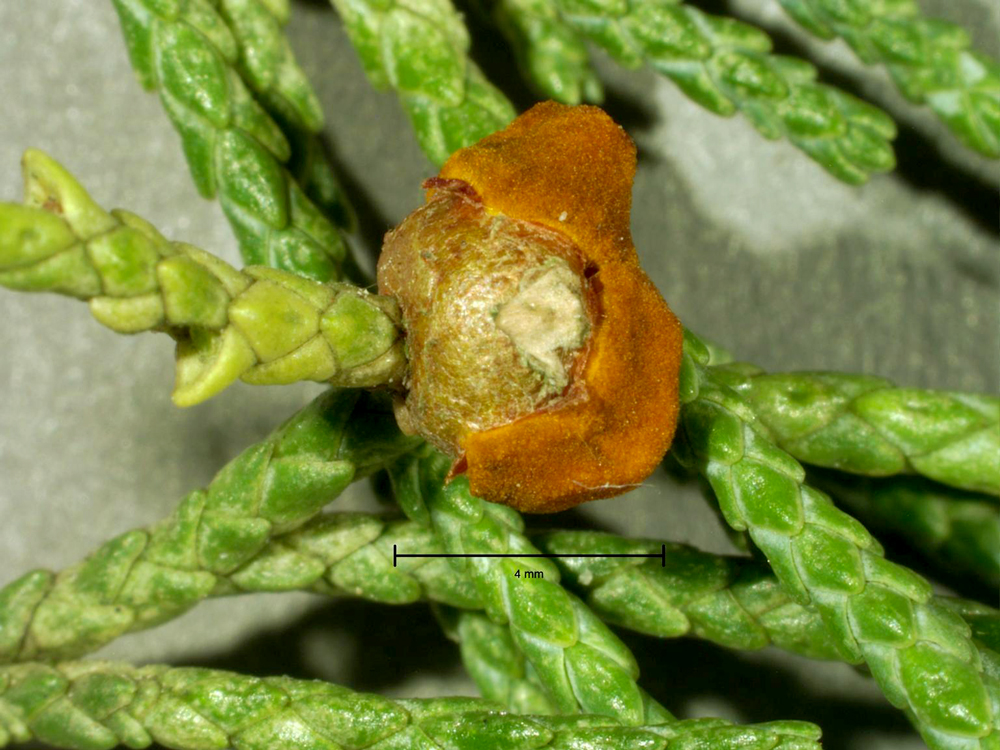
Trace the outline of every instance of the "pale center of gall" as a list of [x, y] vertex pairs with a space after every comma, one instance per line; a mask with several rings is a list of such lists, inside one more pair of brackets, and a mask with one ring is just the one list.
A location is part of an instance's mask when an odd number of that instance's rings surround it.
[[569, 381], [565, 354], [579, 348], [585, 343], [589, 330], [589, 323], [584, 302], [582, 280], [562, 258], [551, 258], [542, 265], [526, 271], [520, 280], [518, 293], [500, 308], [495, 318], [496, 326], [509, 337], [529, 366], [543, 375], [547, 384], [557, 392], [565, 388]]

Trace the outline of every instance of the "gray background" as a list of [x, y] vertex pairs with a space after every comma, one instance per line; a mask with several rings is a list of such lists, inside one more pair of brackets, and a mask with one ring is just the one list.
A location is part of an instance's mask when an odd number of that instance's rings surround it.
[[[769, 369], [835, 368], [880, 374], [912, 386], [994, 391], [998, 380], [998, 316], [997, 165], [965, 153], [929, 113], [906, 107], [881, 71], [863, 71], [840, 44], [815, 44], [796, 32], [771, 0], [695, 3], [715, 13], [729, 10], [774, 32], [782, 51], [808, 55], [833, 80], [888, 108], [902, 125], [899, 171], [859, 189], [840, 185], [786, 143], [766, 143], [742, 119], [722, 120], [702, 111], [649, 71], [625, 72], [598, 58], [609, 90], [608, 108], [640, 144], [640, 167], [634, 190], [633, 233], [645, 266], [683, 322]], [[114, 534], [161, 519], [187, 490], [207, 482], [218, 467], [319, 391], [317, 385], [260, 389], [238, 384], [207, 404], [183, 411], [171, 406], [172, 349], [162, 336], [120, 337], [99, 326], [75, 300], [0, 292], [0, 586], [33, 567], [65, 567]], [[0, 1], [0, 200], [20, 200], [19, 156], [28, 147], [44, 148], [64, 163], [105, 207], [127, 207], [152, 221], [170, 238], [191, 241], [237, 263], [235, 243], [217, 205], [197, 197], [175, 136], [155, 96], [143, 92], [132, 75], [111, 3], [88, 0]], [[124, 638], [101, 653], [108, 658], [218, 665], [264, 673], [289, 672], [402, 696], [475, 691], [424, 606], [395, 610], [356, 602], [318, 603], [303, 594], [212, 601], [166, 627]], [[732, 655], [698, 642], [628, 638], [640, 655], [644, 686], [682, 715], [722, 714], [744, 722], [799, 717], [823, 724], [829, 749], [922, 747], [869, 681], [844, 665], [815, 663], [773, 651]], [[423, 159], [394, 96], [371, 91], [334, 14], [321, 2], [298, 3], [289, 33], [302, 62], [318, 88], [329, 120], [326, 132], [363, 219], [359, 246], [376, 246], [382, 233], [421, 202], [420, 181], [434, 172]], [[688, 541], [710, 550], [727, 551], [728, 541], [692, 486], [677, 487], [660, 471], [636, 492], [551, 522], [597, 523], [610, 530]], [[1000, 8], [993, 0], [926, 0], [925, 9], [966, 25], [982, 50], [997, 55]], [[474, 52], [521, 107], [530, 103], [495, 35], [479, 28]], [[365, 486], [359, 486], [338, 507], [373, 507]]]

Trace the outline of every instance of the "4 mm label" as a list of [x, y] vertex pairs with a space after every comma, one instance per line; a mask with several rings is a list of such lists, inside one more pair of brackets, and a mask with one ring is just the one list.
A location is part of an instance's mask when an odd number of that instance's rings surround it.
[[544, 575], [543, 571], [535, 570], [525, 570], [522, 576], [522, 571], [518, 569], [514, 573], [514, 578], [535, 579], [543, 579]]

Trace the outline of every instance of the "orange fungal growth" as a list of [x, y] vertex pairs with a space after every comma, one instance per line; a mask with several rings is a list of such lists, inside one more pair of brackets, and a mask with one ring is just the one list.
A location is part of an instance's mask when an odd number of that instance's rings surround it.
[[554, 512], [586, 501], [620, 494], [642, 482], [656, 467], [672, 441], [679, 409], [678, 382], [683, 329], [639, 264], [628, 227], [636, 150], [627, 135], [600, 109], [587, 106], [569, 107], [550, 102], [536, 105], [503, 130], [453, 155], [429, 187], [427, 202], [387, 236], [378, 267], [379, 292], [397, 297], [405, 322], [410, 369], [396, 415], [404, 431], [418, 433], [455, 459], [451, 475], [467, 473], [473, 494], [529, 512]]

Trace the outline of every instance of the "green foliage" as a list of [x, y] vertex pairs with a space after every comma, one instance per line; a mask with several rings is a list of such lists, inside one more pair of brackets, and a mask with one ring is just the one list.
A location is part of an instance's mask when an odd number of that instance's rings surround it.
[[973, 50], [967, 33], [955, 24], [923, 16], [915, 0], [894, 0], [874, 2], [859, 0], [778, 0], [788, 13], [807, 30], [823, 39], [843, 38], [865, 64], [885, 64], [902, 93], [915, 104], [927, 104], [967, 147], [991, 158], [1000, 158], [1000, 65], [994, 60]]
[[325, 120], [318, 98], [296, 60], [283, 30], [290, 13], [286, 0], [217, 0], [218, 10], [228, 24], [239, 49], [237, 69], [246, 85], [254, 92], [258, 100], [281, 128], [289, 144], [290, 154], [287, 166], [295, 180], [314, 204], [341, 230], [352, 231], [354, 224], [353, 210], [337, 180], [319, 136]]
[[656, 551], [663, 543], [665, 559], [561, 558], [557, 561], [567, 585], [579, 592], [596, 614], [612, 624], [663, 638], [693, 635], [738, 650], [754, 650], [773, 645], [812, 658], [843, 660], [847, 657], [814, 608], [801, 604], [790, 597], [766, 566], [748, 559], [712, 555], [689, 547], [652, 540], [622, 538], [606, 533], [561, 531], [548, 533], [534, 540], [546, 552], [564, 555], [601, 553], [628, 554]]
[[906, 540], [917, 553], [925, 555], [945, 568], [955, 572], [971, 574], [995, 590], [1000, 587], [1000, 509], [994, 497], [957, 490], [916, 477], [853, 481], [833, 472], [809, 472], [809, 482], [827, 491], [842, 505], [874, 528], [886, 531]]
[[[983, 646], [996, 654], [1000, 654], [1000, 612], [996, 609], [975, 601], [943, 598], [939, 603], [958, 614], [969, 624], [974, 636]], [[981, 652], [984, 656], [984, 664], [995, 666], [995, 659], [991, 661], [985, 656], [986, 652], [981, 647]], [[994, 668], [991, 673], [994, 680], [998, 678], [998, 673]]]
[[[811, 658], [858, 662], [843, 650], [814, 607], [796, 601], [784, 590], [766, 565], [750, 559], [712, 555], [687, 546], [655, 540], [633, 539], [597, 532], [556, 531], [529, 537], [538, 551], [562, 556], [648, 552], [664, 546], [666, 560], [563, 557], [541, 564], [551, 575], [562, 576], [562, 583], [579, 594], [593, 612], [608, 623], [661, 638], [693, 636], [738, 650], [755, 650], [771, 645]], [[403, 605], [423, 601], [468, 612], [485, 609], [487, 600], [461, 567], [436, 556], [448, 551], [433, 528], [412, 521], [388, 520], [376, 515], [340, 512], [317, 515], [293, 531], [271, 537], [251, 558], [226, 574], [216, 571], [211, 596], [229, 596], [243, 593], [306, 590], [330, 596], [350, 596], [390, 605]], [[970, 623], [974, 635], [995, 649], [1000, 613], [977, 603], [936, 597], [935, 604], [954, 610]], [[541, 698], [534, 696], [529, 709], [519, 702], [503, 704], [525, 713], [543, 713]], [[519, 565], [538, 570], [538, 561], [525, 559]], [[394, 550], [423, 557], [399, 557], [393, 565]], [[104, 558], [99, 550], [90, 559]], [[557, 617], [558, 609], [544, 617]]]
[[507, 98], [488, 82], [479, 69], [468, 57], [469, 39], [465, 25], [449, 0], [431, 0], [424, 2], [385, 0], [330, 0], [337, 9], [372, 84], [378, 88], [391, 88], [396, 91], [411, 121], [420, 146], [430, 161], [437, 165], [443, 164], [450, 154], [507, 125], [516, 115]]
[[940, 392], [898, 388], [885, 379], [844, 373], [783, 373], [770, 376], [752, 365], [734, 364], [719, 368], [716, 376], [745, 398], [773, 441], [797, 459], [816, 465], [869, 476], [915, 473], [958, 488], [1000, 495], [1000, 398], [987, 395]]
[[[545, 559], [481, 558], [464, 560], [463, 572], [470, 577], [491, 620], [509, 626], [513, 638], [557, 708], [562, 713], [582, 712], [614, 717], [631, 726], [646, 723], [647, 704], [636, 682], [640, 670], [628, 648], [584, 605], [558, 584], [558, 569]], [[412, 455], [391, 470], [399, 504], [413, 520], [430, 524], [448, 553], [538, 553], [523, 532], [523, 522], [513, 510], [480, 500], [469, 493], [467, 479], [460, 477], [443, 487], [450, 461], [442, 455], [428, 450], [426, 456]], [[513, 576], [521, 567], [542, 571], [544, 578], [519, 581]]]
[[717, 496], [724, 518], [735, 529], [748, 532], [755, 545], [763, 552], [782, 585], [798, 601], [814, 605], [836, 638], [839, 647], [853, 659], [863, 659], [891, 704], [907, 711], [931, 748], [966, 746], [988, 747], [997, 733], [996, 706], [1000, 705], [1000, 684], [987, 677], [967, 624], [961, 618], [930, 601], [931, 585], [908, 569], [886, 560], [881, 545], [855, 520], [835, 507], [827, 496], [806, 484], [802, 465], [768, 440], [750, 403], [728, 385], [725, 377], [704, 366], [709, 356], [692, 336], [686, 343], [681, 434], [683, 459], [705, 476]]
[[815, 83], [816, 70], [803, 60], [773, 54], [771, 41], [762, 31], [733, 19], [713, 16], [674, 0], [651, 2], [631, 0], [555, 0], [544, 14], [528, 4], [500, 3], [508, 28], [516, 22], [522, 63], [545, 94], [568, 103], [576, 103], [578, 91], [587, 94], [589, 73], [585, 67], [563, 65], [554, 76], [548, 57], [559, 52], [529, 43], [544, 30], [535, 28], [541, 24], [560, 28], [558, 39], [567, 39], [561, 46], [571, 46], [575, 34], [599, 47], [626, 68], [634, 68], [646, 63], [678, 85], [688, 97], [721, 117], [742, 113], [766, 139], [786, 138], [837, 178], [856, 185], [867, 181], [870, 174], [892, 170], [895, 160], [890, 143], [897, 133], [893, 121], [880, 110], [833, 87]]
[[468, 698], [395, 701], [333, 685], [279, 677], [259, 678], [206, 669], [187, 669], [156, 666], [138, 668], [112, 663], [67, 663], [54, 667], [34, 663], [0, 670], [0, 745], [36, 738], [60, 747], [108, 750], [122, 743], [139, 749], [155, 742], [175, 748], [258, 750], [362, 750], [434, 749], [487, 750], [498, 747], [520, 750], [595, 746], [685, 750], [706, 747], [729, 750], [757, 747], [778, 750], [808, 750], [819, 748], [817, 731], [810, 724], [788, 721], [739, 728], [721, 720], [706, 719], [634, 728], [603, 716], [549, 717], [518, 717], [498, 711], [494, 703]]
[[599, 79], [591, 67], [585, 39], [561, 20], [556, 4], [545, 0], [484, 0], [482, 5], [489, 7], [498, 25], [511, 45], [523, 73], [545, 97], [568, 104], [579, 104], [584, 102], [599, 103], [603, 98], [603, 88]]
[[[401, 382], [405, 365], [398, 307], [390, 298], [374, 296], [351, 284], [331, 282], [325, 285], [279, 269], [253, 266], [239, 272], [220, 259], [190, 245], [168, 242], [153, 226], [126, 211], [104, 212], [60, 165], [40, 152], [28, 152], [24, 159], [27, 205], [0, 204], [0, 285], [27, 291], [55, 291], [87, 300], [93, 315], [104, 325], [122, 334], [160, 329], [177, 339], [177, 384], [172, 398], [178, 406], [190, 406], [212, 397], [238, 378], [253, 384], [285, 384], [303, 380], [327, 381], [338, 386], [359, 387]], [[71, 200], [89, 217], [89, 227], [64, 210]]]
[[[218, 197], [239, 241], [244, 260], [250, 264], [269, 265], [323, 281], [338, 278], [347, 247], [335, 228], [313, 204], [283, 165], [291, 156], [289, 143], [281, 129], [251, 94], [237, 68], [243, 70], [274, 105], [293, 114], [306, 125], [321, 123], [321, 117], [280, 40], [276, 47], [263, 6], [255, 0], [222, 3], [243, 32], [236, 36], [219, 13], [207, 0], [160, 2], [153, 0], [114, 0], [133, 65], [145, 87], [158, 89], [164, 107], [178, 132], [196, 185], [204, 197]], [[256, 74], [244, 45], [268, 39], [265, 61], [276, 61], [283, 74], [274, 79]], [[255, 25], [254, 36], [248, 38], [251, 13], [265, 23]]]
[[[724, 117], [741, 111], [766, 138], [786, 137], [838, 178], [851, 183], [865, 182], [868, 173], [890, 170], [895, 162], [888, 141], [894, 137], [894, 127], [885, 115], [832, 87], [814, 83], [815, 71], [801, 60], [773, 55], [768, 37], [747, 24], [706, 14], [677, 0], [595, 0], [587, 3], [576, 0], [484, 0], [515, 51], [520, 68], [542, 95], [569, 104], [602, 101], [601, 86], [588, 62], [584, 40], [589, 40], [628, 68], [645, 62], [672, 80], [693, 100]], [[824, 39], [843, 38], [866, 64], [885, 64], [900, 90], [912, 103], [929, 105], [965, 146], [991, 158], [1000, 158], [1000, 63], [972, 49], [967, 32], [954, 24], [923, 16], [914, 0], [778, 0], [805, 29]]]
[[44, 571], [30, 572], [0, 590], [0, 662], [73, 657], [94, 650], [124, 633], [147, 628], [181, 614], [211, 594], [222, 578], [251, 561], [275, 535], [290, 532], [315, 516], [354, 479], [372, 473], [414, 447], [416, 440], [400, 435], [385, 401], [353, 391], [329, 391], [289, 420], [264, 441], [251, 446], [223, 468], [206, 488], [189, 493], [173, 514], [151, 528], [129, 531], [109, 541], [84, 561], [57, 575]]
[[298, 65], [282, 27], [287, 20], [288, 9], [277, 12], [261, 0], [217, 0], [218, 10], [228, 25], [239, 49], [238, 68], [240, 75], [268, 111], [278, 113], [282, 120], [290, 122], [297, 128], [310, 133], [321, 132], [324, 119], [320, 103], [307, 77]]
[[[200, 572], [212, 581], [210, 596], [224, 596], [242, 592], [305, 589], [328, 595], [351, 595], [389, 604], [406, 604], [425, 599], [449, 607], [443, 615], [449, 633], [461, 643], [463, 658], [485, 696], [521, 713], [556, 713], [538, 675], [514, 641], [511, 627], [472, 612], [485, 606], [480, 591], [459, 566], [439, 557], [400, 558], [393, 567], [394, 547], [412, 554], [431, 555], [445, 551], [433, 529], [412, 521], [387, 522], [373, 515], [336, 513], [317, 516], [291, 532], [272, 537], [248, 560], [227, 573], [203, 562]], [[560, 558], [556, 562], [568, 585], [581, 593], [594, 612], [609, 622], [660, 637], [695, 635], [735, 649], [756, 649], [771, 644], [813, 658], [850, 659], [837, 648], [836, 637], [811, 606], [800, 604], [787, 595], [764, 565], [744, 559], [713, 556], [681, 545], [666, 544], [665, 566], [660, 560]], [[543, 552], [563, 555], [643, 552], [660, 547], [657, 541], [628, 539], [595, 532], [551, 532], [532, 539]], [[1000, 613], [977, 603], [939, 598], [934, 604], [957, 612], [970, 623], [976, 636], [995, 649]], [[94, 572], [114, 556], [106, 544], [81, 567]], [[537, 601], [539, 619], [558, 619], [558, 600]], [[0, 592], [14, 611], [24, 596], [24, 588], [12, 586]], [[643, 695], [647, 723], [670, 717]], [[160, 601], [156, 621], [180, 615], [185, 609]], [[89, 611], [91, 626], [103, 618], [111, 628], [110, 612], [81, 606], [77, 611]], [[63, 620], [60, 638], [67, 643], [79, 637], [76, 624]], [[78, 567], [61, 573], [58, 579], [79, 579]], [[38, 605], [45, 620], [54, 592]], [[535, 559], [519, 561], [520, 566], [539, 566]], [[162, 538], [162, 531], [153, 530], [153, 539]], [[226, 544], [235, 550], [238, 540]], [[19, 633], [7, 623], [5, 629]]]

